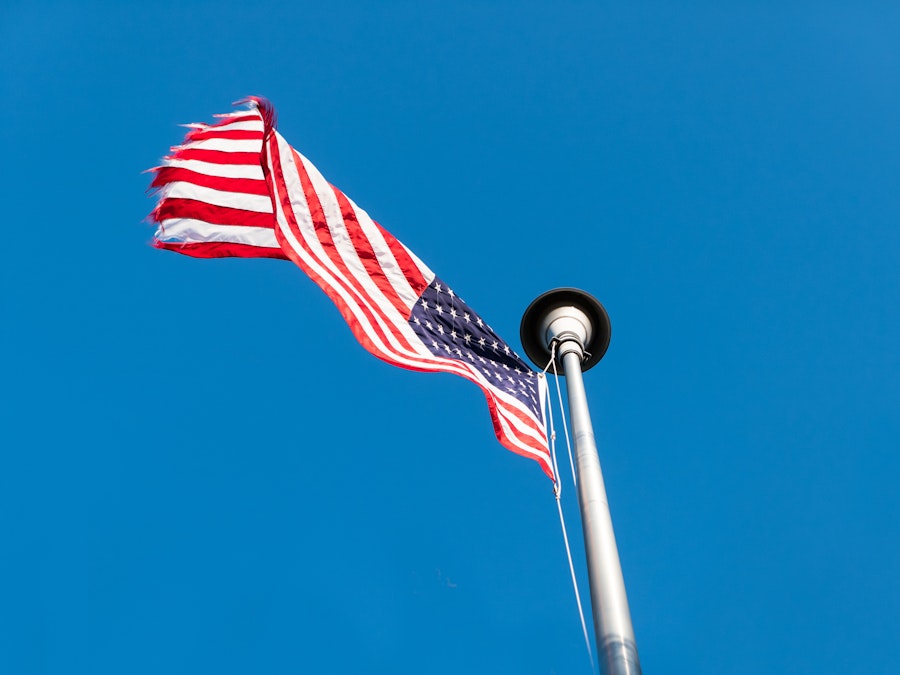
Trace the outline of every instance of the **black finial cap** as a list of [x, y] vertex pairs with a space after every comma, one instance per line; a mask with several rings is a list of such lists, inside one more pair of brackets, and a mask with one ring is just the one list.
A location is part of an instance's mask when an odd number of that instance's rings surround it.
[[[520, 337], [525, 353], [542, 370], [551, 358], [550, 340], [546, 334], [546, 320], [553, 311], [565, 307], [574, 307], [585, 315], [590, 321], [590, 335], [586, 344], [582, 345], [584, 356], [582, 371], [586, 371], [600, 361], [608, 349], [611, 337], [611, 325], [607, 312], [601, 303], [591, 295], [579, 289], [563, 287], [545, 292], [534, 300], [525, 311], [520, 326]], [[557, 365], [561, 373], [563, 368], [557, 357]]]

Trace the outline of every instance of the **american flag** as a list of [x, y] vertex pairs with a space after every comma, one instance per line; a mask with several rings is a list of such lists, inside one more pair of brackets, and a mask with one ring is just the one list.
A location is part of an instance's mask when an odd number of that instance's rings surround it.
[[274, 111], [265, 99], [248, 99], [249, 110], [223, 115], [214, 125], [192, 125], [183, 145], [175, 147], [156, 172], [152, 185], [159, 189], [159, 202], [151, 217], [159, 225], [153, 245], [197, 257], [271, 257], [292, 259], [333, 300], [357, 339], [368, 351], [387, 362], [410, 370], [455, 373], [477, 384], [485, 394], [497, 438], [509, 450], [536, 460], [549, 478], [554, 479], [543, 412], [545, 380], [531, 369], [456, 293], [409, 250], [339, 190], [327, 182], [309, 160], [292, 148], [274, 128]]

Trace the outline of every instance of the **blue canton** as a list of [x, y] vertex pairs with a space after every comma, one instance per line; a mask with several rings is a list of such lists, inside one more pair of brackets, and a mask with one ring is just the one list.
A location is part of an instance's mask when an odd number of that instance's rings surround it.
[[480, 370], [494, 388], [511, 394], [533, 412], [538, 420], [542, 419], [538, 396], [537, 375], [485, 322], [440, 279], [436, 277], [421, 295], [410, 315], [409, 324], [434, 355], [466, 362]]

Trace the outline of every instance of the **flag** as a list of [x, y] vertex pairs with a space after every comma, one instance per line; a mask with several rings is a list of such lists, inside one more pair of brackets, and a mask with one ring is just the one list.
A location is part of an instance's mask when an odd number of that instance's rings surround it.
[[547, 475], [554, 479], [542, 406], [546, 384], [455, 292], [408, 249], [333, 185], [275, 130], [275, 112], [265, 99], [249, 99], [249, 110], [221, 117], [215, 125], [193, 125], [185, 140], [156, 170], [152, 186], [159, 189], [159, 202], [151, 217], [159, 225], [153, 245], [197, 257], [270, 257], [291, 259], [331, 298], [361, 345], [375, 356], [394, 365], [415, 371], [456, 373], [479, 386], [486, 398], [497, 439], [509, 450], [536, 460]]

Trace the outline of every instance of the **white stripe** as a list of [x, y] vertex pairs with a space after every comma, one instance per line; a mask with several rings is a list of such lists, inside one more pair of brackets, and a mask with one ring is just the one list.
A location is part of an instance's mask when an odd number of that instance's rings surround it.
[[[540, 445], [545, 446], [547, 442], [545, 430], [532, 411], [517, 399], [498, 387], [490, 380], [476, 367], [467, 363], [443, 357], [433, 357], [434, 361], [446, 365], [457, 364], [464, 369], [464, 373], [456, 372], [466, 378], [487, 388], [490, 397], [494, 399], [496, 406], [500, 424], [505, 436], [518, 447], [529, 454], [546, 456], [534, 449], [524, 445], [516, 439], [512, 431], [513, 427], [521, 435], [528, 436]], [[532, 424], [527, 424], [513, 414], [512, 410], [516, 410], [532, 421]], [[549, 464], [549, 454], [546, 455]]]
[[545, 445], [550, 445], [547, 443], [548, 435], [547, 431], [548, 405], [548, 378], [546, 377], [536, 377], [537, 381], [538, 397], [540, 404], [540, 420], [537, 422], [543, 431], [544, 441]]
[[212, 138], [195, 141], [190, 141], [183, 145], [174, 147], [173, 151], [177, 152], [183, 150], [190, 149], [215, 150], [225, 152], [247, 152], [260, 153], [262, 144], [260, 139], [240, 140], [216, 138]]
[[[499, 423], [504, 437], [523, 452], [533, 456], [545, 458], [549, 466], [550, 460], [548, 451], [539, 451], [521, 442], [516, 436], [527, 436], [540, 446], [547, 446], [546, 433], [534, 414], [520, 402], [499, 389], [492, 384], [487, 383], [486, 396], [492, 398], [495, 404]], [[432, 359], [437, 365], [432, 370], [446, 372], [454, 372], [471, 381], [482, 385], [486, 385], [486, 378], [476, 369], [460, 361], [440, 357], [436, 357]], [[523, 413], [533, 423], [527, 424], [511, 413], [513, 408]], [[466, 372], [452, 371], [447, 367], [452, 364], [459, 364], [466, 368]], [[519, 432], [514, 435], [513, 430]]]
[[[280, 135], [276, 135], [275, 140], [279, 145], [282, 158], [282, 173], [293, 214], [306, 246], [300, 243], [295, 237], [282, 210], [282, 201], [278, 195], [273, 195], [276, 206], [276, 225], [288, 244], [307, 265], [329, 286], [342, 297], [343, 302], [354, 315], [378, 350], [387, 357], [397, 359], [408, 356], [434, 358], [408, 325], [405, 317], [401, 317], [389, 303], [373, 305], [372, 299], [360, 294], [325, 253], [314, 232], [310, 213], [290, 148]], [[367, 307], [387, 338], [388, 344], [384, 343], [363, 311], [362, 307]], [[413, 350], [403, 346], [394, 333], [401, 333]], [[394, 320], [387, 320], [386, 309]], [[270, 168], [272, 160], [269, 152]]]
[[[341, 303], [354, 317], [360, 325], [363, 331], [371, 340], [376, 350], [376, 354], [388, 360], [405, 362], [403, 355], [406, 351], [397, 346], [388, 347], [378, 335], [358, 301], [344, 285], [338, 282], [333, 273], [324, 266], [325, 262], [310, 254], [306, 249], [296, 238], [286, 221], [285, 215], [279, 202], [276, 212], [276, 226], [286, 243], [291, 249], [312, 272], [319, 277], [321, 283], [325, 284], [335, 292], [341, 299]], [[387, 329], [386, 333], [390, 335], [391, 331]], [[378, 312], [373, 312], [377, 318]]]
[[546, 443], [546, 435], [540, 433], [532, 426], [527, 425], [511, 413], [512, 409], [518, 410], [523, 415], [533, 420], [536, 427], [541, 428], [540, 424], [532, 411], [519, 400], [495, 384], [493, 380], [488, 379], [478, 367], [469, 363], [441, 357], [435, 357], [444, 362], [458, 363], [469, 373], [465, 377], [486, 387], [491, 391], [498, 407], [498, 412], [501, 417], [501, 424], [505, 422], [507, 430], [511, 426], [516, 428], [523, 435], [529, 436], [539, 443]]
[[237, 110], [225, 113], [214, 114], [213, 117], [219, 119], [226, 119], [232, 117], [238, 117], [245, 116], [249, 114], [254, 114], [261, 115], [258, 107], [255, 102], [247, 102], [247, 108]]
[[[355, 213], [360, 226], [373, 249], [379, 264], [386, 278], [390, 283], [398, 295], [407, 305], [411, 309], [418, 299], [418, 293], [412, 288], [406, 275], [403, 271], [386, 241], [381, 231], [365, 211], [357, 206], [348, 196], [347, 198]], [[418, 269], [429, 285], [434, 278], [434, 273], [422, 264]]]
[[[358, 271], [351, 270], [352, 279], [346, 276], [327, 254], [315, 231], [315, 227], [290, 146], [286, 142], [280, 135], [276, 133], [276, 139], [279, 144], [282, 161], [282, 171], [293, 214], [304, 241], [313, 256], [328, 269], [329, 275], [344, 282], [351, 290], [355, 298], [352, 302], [370, 308], [396, 350], [403, 349], [388, 326], [406, 325], [407, 317], [400, 314], [375, 285], [360, 263], [354, 252], [351, 256], [356, 258]], [[348, 257], [348, 246], [352, 251], [352, 244], [338, 244], [338, 251], [342, 258]], [[328, 226], [332, 225], [336, 214], [332, 214]], [[363, 293], [355, 289], [357, 285], [363, 285]], [[328, 202], [323, 202], [323, 209], [329, 210]], [[334, 193], [326, 186], [334, 202]], [[309, 177], [314, 179], [316, 172]], [[317, 195], [321, 200], [324, 195]], [[336, 218], [340, 219], [339, 210]], [[354, 279], [360, 284], [353, 284]]]
[[265, 130], [263, 120], [258, 118], [254, 120], [248, 120], [215, 125], [204, 125], [204, 130], [213, 132], [224, 131], [256, 131], [261, 133]]
[[[537, 431], [542, 426], [532, 411], [526, 407], [522, 402], [505, 391], [492, 386], [492, 388], [498, 400], [498, 409], [508, 422], [519, 431], [520, 435], [526, 435], [532, 438], [539, 443], [546, 443], [546, 436]], [[513, 414], [513, 409], [533, 420], [533, 425], [528, 425]]]
[[248, 226], [224, 225], [211, 224], [204, 221], [184, 218], [180, 219], [167, 219], [160, 222], [156, 237], [162, 241], [174, 239], [185, 243], [226, 242], [246, 244], [262, 247], [280, 249], [273, 229]]
[[417, 266], [424, 277], [431, 283], [435, 275], [425, 263], [413, 252], [401, 242], [400, 243]]
[[162, 198], [178, 198], [191, 199], [216, 205], [262, 213], [272, 213], [272, 205], [270, 197], [265, 195], [255, 195], [243, 193], [218, 190], [183, 181], [174, 181], [163, 186], [160, 192]]
[[[337, 251], [352, 277], [362, 286], [365, 295], [376, 304], [392, 323], [407, 323], [409, 311], [416, 300], [416, 295], [406, 306], [407, 313], [400, 315], [392, 302], [378, 287], [365, 267], [350, 237], [334, 190], [317, 169], [304, 157], [298, 153], [321, 204], [329, 230]], [[313, 225], [310, 218], [310, 232], [314, 232]], [[322, 255], [326, 255], [323, 249]]]
[[177, 167], [186, 169], [209, 176], [227, 178], [243, 178], [264, 181], [264, 174], [260, 164], [221, 164], [191, 159], [181, 159], [177, 158], [165, 160], [163, 166]]
[[[369, 275], [356, 254], [356, 248], [353, 244], [347, 231], [343, 216], [331, 185], [307, 157], [297, 152], [309, 176], [324, 211], [326, 220], [345, 263], [354, 271], [361, 270], [361, 274], [356, 272], [354, 276], [362, 280], [368, 279]], [[412, 308], [419, 296], [409, 284], [409, 280], [401, 268], [380, 231], [368, 213], [348, 197], [344, 195], [356, 214], [356, 218], [374, 252], [385, 278], [408, 308]], [[410, 250], [401, 244], [412, 259], [427, 283], [431, 283], [435, 274]], [[353, 251], [354, 259], [350, 259], [344, 254]], [[290, 147], [286, 141], [281, 137], [284, 146]], [[382, 293], [376, 288], [378, 295]]]

